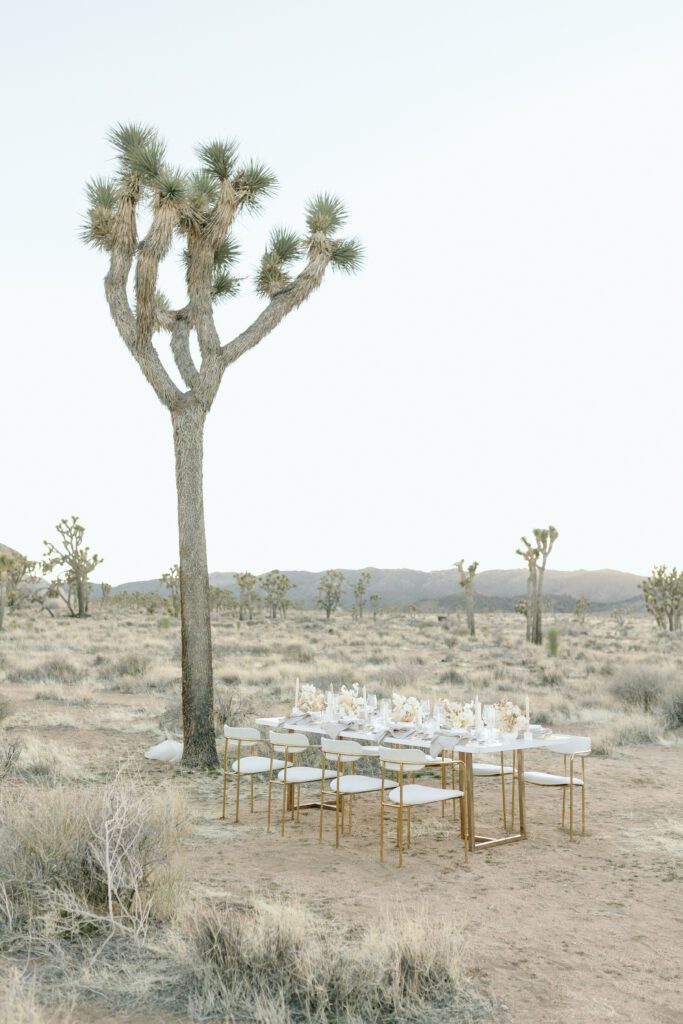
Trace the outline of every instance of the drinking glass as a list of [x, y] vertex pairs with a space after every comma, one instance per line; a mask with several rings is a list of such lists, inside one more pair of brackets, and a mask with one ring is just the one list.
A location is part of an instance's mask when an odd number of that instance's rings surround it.
[[377, 694], [370, 694], [368, 697], [368, 705], [371, 711], [375, 712], [377, 708]]
[[380, 707], [380, 717], [383, 723], [384, 724], [388, 724], [390, 720], [391, 710], [391, 702], [385, 698], [381, 700]]
[[437, 728], [442, 728], [444, 719], [444, 709], [442, 703], [437, 703], [434, 707], [434, 720]]
[[425, 699], [420, 701], [420, 709], [421, 707], [423, 721], [425, 721], [429, 718], [431, 705], [430, 706], [430, 701]]

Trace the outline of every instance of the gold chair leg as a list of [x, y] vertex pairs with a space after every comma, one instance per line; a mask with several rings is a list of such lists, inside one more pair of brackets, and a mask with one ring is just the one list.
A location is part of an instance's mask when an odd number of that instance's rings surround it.
[[253, 773], [250, 777], [250, 813], [254, 814], [254, 776]]
[[285, 831], [285, 821], [287, 810], [288, 791], [290, 787], [286, 784], [286, 776], [282, 788], [283, 793], [282, 800], [281, 825], [281, 836], [284, 837]]
[[586, 789], [585, 766], [585, 760], [582, 765], [582, 783], [581, 792], [582, 806], [581, 810], [582, 824], [582, 835], [585, 835], [586, 815]]
[[340, 804], [339, 781], [339, 776], [337, 776], [337, 787], [335, 797], [335, 830], [336, 834], [335, 841], [336, 848], [339, 848], [340, 832]]
[[271, 819], [272, 797], [272, 774], [269, 775], [268, 792], [268, 801], [267, 824], [267, 832], [271, 832]]
[[239, 824], [239, 813], [240, 791], [241, 772], [239, 770], [239, 760], [238, 763], [237, 779], [236, 788], [236, 811], [235, 822]]
[[515, 826], [515, 785], [516, 763], [516, 753], [513, 749], [512, 756], [512, 766], [513, 770], [512, 775], [512, 787], [511, 810], [511, 831], [514, 832]]
[[[441, 788], [444, 789], [446, 788], [446, 766], [443, 762], [441, 768]], [[444, 817], [445, 815], [445, 805], [442, 801], [441, 806], [441, 816]], [[444, 761], [443, 753], [442, 755], [442, 762]]]
[[227, 783], [227, 768], [228, 746], [228, 741], [226, 736], [225, 745], [224, 758], [223, 773], [224, 777], [223, 782], [223, 798], [221, 819], [225, 821], [226, 815]]
[[407, 809], [407, 848], [410, 849], [411, 847], [411, 810], [410, 805]]
[[299, 784], [296, 788], [296, 820], [298, 824], [300, 821], [300, 817], [301, 795], [301, 785]]
[[399, 804], [397, 819], [397, 839], [399, 854], [399, 867], [401, 867], [403, 862], [403, 822], [402, 805]]
[[502, 794], [502, 803], [503, 823], [504, 831], [507, 832], [507, 821], [506, 798], [506, 794], [504, 754], [502, 752], [500, 755], [501, 778]]

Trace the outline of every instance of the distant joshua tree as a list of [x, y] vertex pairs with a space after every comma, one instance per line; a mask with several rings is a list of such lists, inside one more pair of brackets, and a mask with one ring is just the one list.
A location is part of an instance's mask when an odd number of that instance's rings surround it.
[[574, 616], [582, 626], [585, 622], [585, 621], [588, 610], [590, 609], [591, 603], [587, 598], [581, 597], [576, 600], [574, 611]]
[[681, 630], [681, 618], [683, 611], [683, 572], [679, 573], [676, 567], [670, 570], [664, 565], [655, 566], [649, 577], [642, 581], [640, 585], [644, 595], [646, 609], [655, 619], [660, 629], [672, 632]]
[[529, 642], [539, 645], [543, 643], [542, 621], [543, 593], [544, 577], [548, 559], [554, 544], [559, 535], [554, 526], [550, 526], [546, 529], [536, 528], [533, 532], [535, 543], [531, 544], [525, 536], [521, 538], [523, 546], [516, 551], [527, 563], [529, 573], [527, 587], [527, 626], [526, 637]]
[[179, 565], [176, 563], [170, 567], [169, 571], [161, 575], [160, 582], [170, 593], [171, 608], [173, 616], [178, 617], [180, 613], [180, 590]]
[[[42, 569], [45, 573], [61, 570], [52, 584], [53, 592], [57, 591], [64, 600], [72, 616], [82, 618], [87, 615], [89, 579], [90, 574], [103, 560], [99, 555], [90, 553], [90, 548], [83, 543], [85, 530], [76, 515], [69, 519], [63, 518], [55, 527], [61, 539], [61, 547], [50, 541], [44, 541], [44, 551]], [[76, 601], [76, 609], [73, 605], [74, 596]]]
[[245, 571], [241, 573], [235, 573], [234, 577], [239, 589], [239, 620], [244, 621], [246, 615], [250, 622], [253, 618], [255, 600], [255, 590], [258, 580], [254, 574]]
[[464, 591], [466, 606], [467, 623], [469, 635], [474, 637], [476, 633], [475, 628], [475, 605], [474, 580], [478, 567], [478, 562], [473, 562], [465, 570], [463, 558], [453, 565], [457, 569], [460, 579], [460, 584]]
[[366, 599], [366, 593], [368, 585], [371, 579], [371, 574], [366, 571], [360, 573], [356, 583], [353, 588], [354, 600], [354, 606], [355, 612], [358, 618], [362, 618]]
[[[198, 147], [199, 169], [190, 173], [174, 168], [166, 161], [165, 146], [154, 129], [136, 124], [118, 125], [109, 136], [119, 163], [113, 180], [95, 179], [87, 187], [89, 207], [83, 232], [84, 241], [108, 254], [109, 266], [104, 292], [117, 330], [160, 402], [169, 410], [174, 438], [179, 536], [184, 766], [211, 767], [218, 764], [213, 721], [213, 677], [209, 591], [203, 499], [203, 445], [205, 421], [218, 392], [224, 372], [266, 336], [320, 286], [329, 267], [352, 273], [360, 266], [362, 255], [358, 241], [341, 239], [336, 234], [347, 218], [339, 198], [319, 194], [306, 207], [306, 230], [303, 236], [284, 228], [273, 231], [256, 276], [256, 291], [269, 302], [248, 328], [228, 342], [222, 344], [214, 318], [214, 304], [237, 293], [241, 281], [232, 271], [240, 252], [232, 234], [235, 219], [243, 212], [255, 211], [277, 186], [274, 174], [260, 162], [240, 163], [235, 141], [213, 141]], [[175, 310], [158, 288], [159, 267], [178, 239], [184, 247], [188, 302]], [[170, 335], [170, 350], [182, 385], [177, 384], [163, 362], [154, 339], [161, 331]], [[195, 332], [199, 354], [198, 366], [189, 341]], [[134, 275], [134, 304], [129, 301], [129, 278]], [[305, 263], [297, 274], [291, 272], [300, 259]]]
[[101, 600], [104, 601], [110, 597], [112, 589], [112, 585], [106, 582], [102, 582], [100, 585], [101, 595]]
[[286, 610], [288, 603], [287, 592], [295, 586], [289, 578], [279, 570], [274, 569], [260, 579], [259, 583], [265, 594], [265, 603], [272, 619], [276, 619], [279, 611], [283, 618], [286, 617]]
[[318, 593], [317, 602], [318, 606], [324, 610], [328, 620], [338, 607], [341, 599], [342, 590], [345, 582], [344, 577], [342, 572], [338, 570], [328, 570], [321, 578], [318, 585]]
[[2, 630], [7, 607], [13, 608], [19, 603], [21, 592], [21, 584], [31, 582], [36, 564], [17, 552], [4, 546], [0, 553], [0, 630]]
[[380, 595], [374, 594], [369, 597], [372, 610], [373, 621], [376, 621], [378, 616], [379, 608], [381, 599]]

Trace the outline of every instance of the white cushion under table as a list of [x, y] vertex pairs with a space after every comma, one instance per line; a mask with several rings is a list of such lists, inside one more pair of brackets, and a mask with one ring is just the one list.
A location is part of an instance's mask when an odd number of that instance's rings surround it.
[[464, 796], [461, 790], [445, 789], [417, 784], [403, 785], [403, 798], [401, 802], [401, 789], [394, 789], [389, 795], [389, 800], [397, 804], [402, 802], [404, 806], [435, 803]]

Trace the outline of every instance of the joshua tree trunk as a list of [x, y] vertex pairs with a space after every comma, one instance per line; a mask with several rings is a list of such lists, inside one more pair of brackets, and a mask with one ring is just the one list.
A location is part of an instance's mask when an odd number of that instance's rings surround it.
[[466, 592], [466, 606], [467, 624], [469, 635], [473, 637], [476, 636], [474, 606], [474, 596], [469, 589]]
[[76, 586], [76, 592], [78, 612], [78, 617], [81, 618], [86, 617], [87, 613], [87, 582], [82, 579], [78, 579]]
[[212, 651], [208, 576], [203, 497], [203, 434], [206, 414], [197, 403], [191, 402], [172, 413], [177, 491], [179, 538], [179, 566], [181, 622], [183, 731], [185, 744], [184, 764], [202, 766], [217, 764], [213, 717], [213, 694]]
[[537, 645], [541, 645], [543, 641], [542, 623], [543, 601], [543, 596], [544, 568], [539, 567], [536, 585], [536, 590], [534, 608], [532, 642]]

